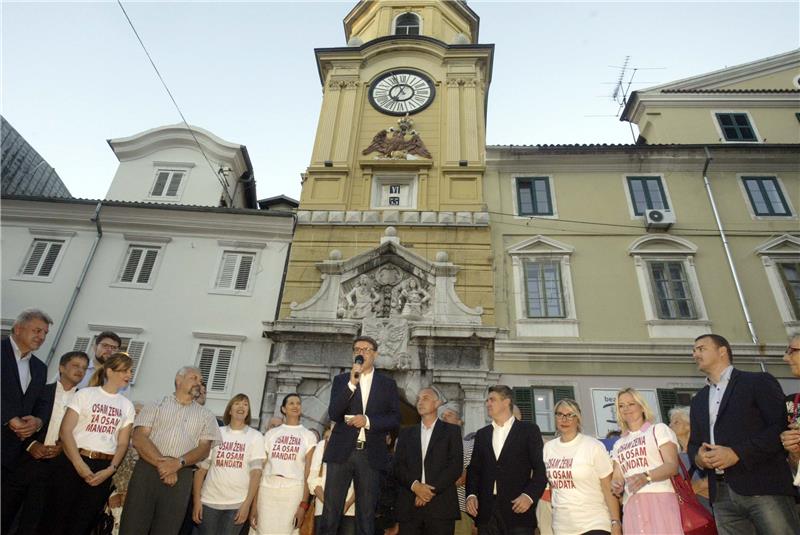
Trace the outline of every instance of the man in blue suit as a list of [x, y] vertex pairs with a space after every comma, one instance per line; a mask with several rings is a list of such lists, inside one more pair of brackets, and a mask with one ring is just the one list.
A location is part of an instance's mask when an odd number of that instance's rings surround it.
[[374, 339], [361, 335], [353, 343], [354, 363], [350, 372], [341, 374], [334, 378], [329, 405], [329, 417], [335, 424], [325, 450], [324, 460], [327, 464], [327, 473], [324, 494], [324, 506], [319, 535], [336, 535], [350, 482], [354, 483], [356, 499], [356, 523], [358, 535], [374, 535], [374, 522], [380, 484], [380, 473], [388, 470], [389, 454], [386, 444], [386, 435], [400, 424], [399, 399], [395, 380], [374, 370], [374, 362], [377, 356], [378, 344]]
[[707, 385], [692, 400], [690, 415], [691, 429], [688, 451], [690, 459], [708, 475], [711, 501], [719, 535], [759, 534], [770, 535], [800, 535], [800, 522], [796, 510], [790, 470], [781, 443], [780, 434], [785, 428], [787, 419], [783, 393], [777, 380], [771, 374], [739, 371], [732, 366], [732, 350], [727, 340], [720, 335], [708, 334], [695, 339], [693, 354], [699, 370], [707, 376]]
[[33, 435], [48, 424], [53, 401], [48, 397], [45, 387], [47, 370], [46, 365], [33, 354], [44, 342], [52, 321], [48, 315], [38, 309], [27, 309], [20, 313], [13, 326], [11, 336], [0, 341], [2, 365], [0, 379], [1, 383], [2, 435], [1, 461], [2, 469], [2, 533], [8, 531], [25, 498], [28, 476], [20, 470], [20, 458], [30, 444]]

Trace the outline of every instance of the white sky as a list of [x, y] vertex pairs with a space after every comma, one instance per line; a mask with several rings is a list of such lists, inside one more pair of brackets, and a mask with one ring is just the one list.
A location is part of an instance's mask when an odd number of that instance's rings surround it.
[[[496, 44], [493, 79], [489, 99], [487, 144], [586, 143], [631, 143], [630, 129], [614, 117], [619, 108], [609, 97], [625, 56], [631, 56], [631, 67], [654, 69], [637, 71], [632, 89], [640, 89], [785, 52], [800, 46], [800, 2], [522, 2], [470, 1], [470, 6], [481, 16], [480, 42]], [[122, 2], [190, 124], [204, 127], [227, 141], [247, 145], [254, 166], [260, 198], [283, 194], [299, 199], [301, 173], [309, 163], [321, 100], [321, 90], [313, 52], [314, 47], [345, 46], [342, 19], [356, 2]], [[2, 3], [1, 113], [55, 169], [76, 197], [103, 198], [116, 170], [117, 161], [105, 140], [181, 121], [116, 2], [73, 3], [9, 2]]]

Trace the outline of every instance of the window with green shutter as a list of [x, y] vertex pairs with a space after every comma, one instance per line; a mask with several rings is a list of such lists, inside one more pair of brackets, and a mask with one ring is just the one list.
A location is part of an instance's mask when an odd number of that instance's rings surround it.
[[727, 141], [750, 142], [754, 142], [758, 141], [754, 129], [751, 124], [750, 120], [747, 113], [717, 113], [716, 117], [725, 140]]
[[781, 261], [776, 263], [782, 281], [796, 320], [800, 320], [800, 261]]
[[773, 176], [744, 176], [742, 180], [750, 202], [753, 212], [757, 216], [791, 216], [791, 211], [782, 190], [777, 178]]
[[538, 386], [513, 388], [514, 402], [520, 409], [523, 421], [537, 424], [543, 434], [555, 434], [554, 405], [563, 399], [574, 399], [574, 388], [570, 386]]
[[516, 181], [518, 208], [518, 215], [525, 216], [550, 216], [554, 214], [549, 177], [518, 177]]

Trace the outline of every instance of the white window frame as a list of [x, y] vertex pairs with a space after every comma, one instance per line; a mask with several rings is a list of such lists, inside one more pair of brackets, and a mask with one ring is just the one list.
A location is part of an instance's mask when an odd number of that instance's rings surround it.
[[800, 238], [786, 234], [767, 241], [757, 248], [755, 252], [761, 259], [769, 286], [772, 293], [787, 335], [791, 336], [800, 330], [800, 318], [795, 317], [793, 306], [780, 274], [777, 264], [782, 261], [800, 261]]
[[[114, 278], [110, 285], [112, 287], [151, 290], [154, 288], [158, 273], [166, 251], [166, 245], [171, 241], [171, 237], [147, 236], [128, 234], [124, 234], [124, 248], [120, 262]], [[135, 282], [136, 276], [132, 282], [122, 282], [121, 278], [126, 268], [130, 252], [134, 247], [151, 248], [157, 248], [158, 252], [147, 283], [139, 283]], [[136, 272], [142, 267], [138, 266]]]
[[[711, 331], [711, 322], [708, 317], [694, 263], [697, 246], [688, 240], [668, 235], [645, 235], [634, 241], [629, 248], [628, 252], [633, 259], [643, 305], [645, 320], [650, 338], [692, 338]], [[663, 319], [658, 317], [657, 306], [657, 298], [654, 293], [652, 278], [648, 263], [649, 261], [682, 262], [691, 294], [697, 318], [693, 319]]]
[[[415, 174], [377, 174], [373, 176], [372, 183], [370, 204], [372, 209], [379, 210], [414, 210], [417, 208], [418, 186], [418, 176]], [[408, 195], [409, 205], [385, 205], [382, 203], [383, 197], [383, 187], [391, 184], [407, 185], [409, 189]]]
[[[750, 112], [745, 110], [723, 109], [710, 110], [712, 121], [718, 135], [719, 142], [728, 144], [732, 143], [763, 144], [764, 142], [757, 128], [754, 120]], [[747, 116], [749, 124], [753, 131], [756, 138], [754, 141], [738, 140], [727, 140], [717, 117], [717, 114], [743, 114]]]
[[[514, 212], [515, 219], [524, 220], [529, 220], [530, 218], [543, 219], [558, 219], [558, 209], [556, 201], [555, 182], [552, 174], [544, 173], [516, 173], [511, 177], [510, 182], [511, 194], [513, 202]], [[521, 215], [521, 210], [519, 204], [519, 198], [517, 188], [518, 179], [525, 179], [527, 178], [546, 178], [548, 182], [551, 206], [553, 213], [552, 215]]]
[[204, 347], [225, 348], [232, 348], [233, 351], [227, 373], [225, 388], [224, 390], [213, 390], [212, 376], [209, 376], [207, 383], [207, 398], [228, 400], [234, 391], [234, 385], [236, 382], [236, 374], [238, 367], [239, 356], [242, 350], [242, 344], [246, 340], [246, 336], [242, 335], [217, 333], [199, 332], [195, 331], [193, 335], [197, 342], [195, 346], [195, 358], [194, 365], [200, 368], [201, 352]]
[[[579, 337], [579, 323], [577, 317], [571, 269], [571, 256], [574, 251], [574, 247], [541, 235], [537, 235], [507, 249], [507, 254], [511, 257], [513, 285], [510, 289], [516, 312], [515, 328], [517, 337], [558, 337], [575, 338]], [[527, 318], [527, 292], [524, 265], [525, 260], [532, 261], [556, 261], [560, 262], [563, 305], [565, 318]]]
[[[178, 202], [180, 201], [187, 183], [189, 179], [190, 173], [195, 164], [187, 162], [154, 162], [154, 167], [153, 178], [148, 190], [146, 198], [150, 201], [165, 202]], [[154, 195], [153, 191], [155, 187], [160, 173], [169, 171], [170, 175], [161, 195]], [[179, 172], [184, 174], [175, 195], [176, 196], [167, 196], [166, 193], [172, 181], [173, 174]]]
[[[228, 240], [217, 240], [220, 247], [214, 269], [209, 282], [208, 294], [230, 295], [247, 297], [253, 295], [255, 289], [257, 276], [262, 271], [261, 264], [261, 251], [266, 248], [267, 243], [259, 242], [247, 242]], [[238, 290], [231, 288], [218, 288], [217, 283], [227, 253], [234, 254], [249, 254], [253, 255], [253, 261], [250, 272], [247, 288], [244, 290]]]
[[82, 351], [87, 353], [91, 360], [94, 356], [90, 351], [93, 344], [96, 338], [101, 332], [108, 331], [114, 332], [122, 339], [123, 343], [119, 350], [126, 352], [134, 360], [133, 375], [130, 385], [134, 385], [141, 369], [144, 358], [149, 342], [140, 336], [144, 332], [143, 328], [137, 327], [95, 324], [88, 324], [88, 333], [77, 337], [73, 344], [72, 351]]
[[[77, 233], [73, 231], [63, 231], [52, 229], [33, 229], [29, 229], [32, 239], [18, 270], [16, 274], [9, 279], [14, 280], [47, 283], [52, 283], [63, 259], [72, 237]], [[39, 242], [61, 242], [61, 247], [49, 273], [47, 276], [33, 275], [27, 275], [23, 273], [32, 255], [37, 240]], [[43, 254], [37, 267], [37, 272], [41, 270], [42, 262], [51, 246], [49, 246]]]
[[675, 206], [671, 198], [666, 178], [663, 174], [655, 173], [626, 173], [621, 176], [626, 201], [629, 211], [629, 216], [632, 221], [644, 221], [647, 212], [641, 215], [636, 215], [628, 180], [629, 177], [659, 178], [669, 207], [667, 210], [675, 214]]
[[[421, 36], [423, 35], [423, 17], [418, 13], [414, 11], [408, 10], [404, 10], [393, 18], [391, 31], [391, 35], [394, 36], [396, 35], [397, 25], [397, 20], [402, 16], [410, 13], [416, 16], [419, 23], [419, 31], [418, 35]], [[403, 35], [408, 35], [407, 33]]]
[[[784, 184], [780, 176], [773, 172], [750, 172], [746, 173], [739, 173], [736, 175], [740, 190], [749, 213], [752, 220], [765, 220], [769, 221], [780, 220], [798, 220], [798, 215]], [[756, 215], [755, 208], [752, 203], [744, 182], [744, 178], [774, 178], [781, 192], [789, 210], [789, 215]]]

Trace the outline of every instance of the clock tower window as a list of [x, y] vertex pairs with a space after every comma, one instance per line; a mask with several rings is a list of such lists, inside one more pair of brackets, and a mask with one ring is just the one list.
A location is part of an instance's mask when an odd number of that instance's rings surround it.
[[394, 35], [420, 35], [421, 31], [421, 18], [416, 14], [409, 11], [398, 16], [395, 20], [395, 28]]

